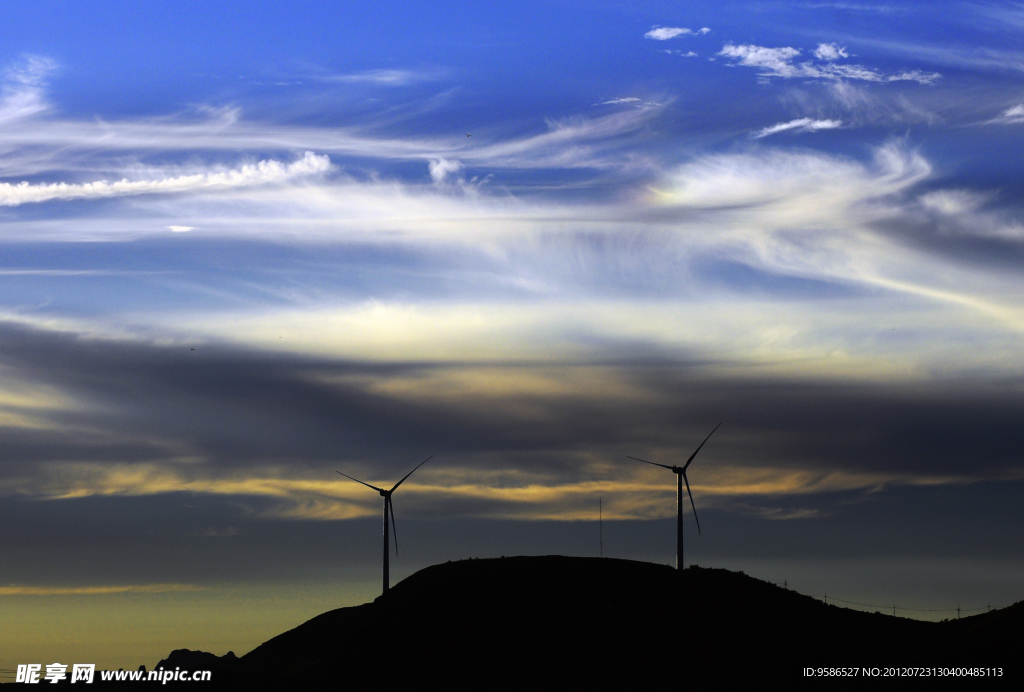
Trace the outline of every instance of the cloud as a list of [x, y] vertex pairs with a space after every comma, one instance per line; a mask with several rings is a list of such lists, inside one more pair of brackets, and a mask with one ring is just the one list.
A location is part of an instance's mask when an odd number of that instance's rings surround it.
[[825, 8], [849, 10], [854, 11], [874, 12], [881, 13], [906, 12], [910, 9], [903, 7], [896, 7], [888, 5], [864, 4], [858, 3], [836, 2], [822, 3], [810, 5], [809, 8]]
[[945, 215], [957, 215], [976, 211], [985, 203], [991, 199], [991, 195], [962, 190], [936, 190], [924, 194], [919, 197], [919, 202], [927, 209], [935, 211]]
[[765, 69], [774, 76], [794, 76], [795, 69], [790, 62], [800, 54], [800, 50], [791, 47], [771, 48], [752, 45], [741, 45], [725, 44], [719, 55], [737, 60], [740, 65]]
[[213, 172], [199, 173], [155, 180], [122, 180], [114, 182], [100, 181], [80, 184], [68, 183], [48, 183], [32, 184], [24, 182], [18, 184], [0, 183], [0, 206], [11, 206], [55, 200], [94, 199], [131, 195], [160, 193], [164, 194], [188, 192], [224, 190], [283, 182], [294, 178], [323, 173], [330, 169], [330, 159], [326, 156], [319, 156], [308, 150], [302, 158], [290, 164], [286, 164], [273, 160], [264, 160], [235, 169]]
[[330, 156], [366, 158], [380, 165], [398, 161], [462, 160], [465, 164], [514, 169], [547, 168], [584, 168], [615, 169], [642, 164], [645, 155], [634, 151], [622, 151], [622, 145], [642, 132], [664, 109], [665, 103], [643, 103], [632, 109], [591, 118], [571, 117], [543, 121], [531, 132], [511, 137], [488, 137], [482, 132], [472, 137], [405, 137], [374, 134], [372, 127], [302, 127], [245, 121], [237, 108], [216, 110], [210, 117], [198, 121], [179, 116], [121, 121], [69, 120], [26, 118], [0, 140], [0, 177], [31, 175], [53, 175], [67, 161], [79, 172], [95, 169], [108, 176], [110, 171], [139, 176], [138, 166], [122, 170], [127, 160], [170, 152], [201, 151], [212, 154], [270, 150], [284, 152], [314, 150]]
[[[802, 224], [801, 218], [813, 225], [824, 221], [817, 214], [826, 210], [811, 200], [818, 196], [825, 205], [841, 204], [848, 214], [862, 201], [900, 192], [925, 179], [931, 173], [931, 165], [919, 153], [907, 149], [896, 141], [876, 149], [873, 166], [849, 159], [811, 152], [792, 152], [774, 149], [758, 154], [718, 155], [698, 158], [672, 170], [655, 190], [663, 203], [704, 206], [735, 205], [759, 205], [761, 222], [772, 223], [767, 209], [777, 203], [784, 205], [792, 223]], [[797, 209], [805, 204], [806, 217]]]
[[[471, 140], [465, 137], [381, 134], [381, 122], [332, 127], [298, 126], [246, 120], [238, 106], [198, 107], [187, 113], [116, 121], [94, 118], [76, 120], [39, 116], [47, 105], [43, 96], [44, 78], [53, 63], [40, 57], [9, 70], [8, 87], [8, 116], [18, 118], [16, 127], [8, 128], [0, 140], [0, 178], [36, 176], [45, 180], [59, 180], [72, 170], [79, 180], [118, 180], [123, 178], [141, 188], [157, 171], [137, 163], [153, 156], [167, 161], [166, 153], [201, 152], [209, 159], [221, 151], [236, 159], [239, 153], [313, 151], [334, 157], [354, 157], [373, 161], [375, 166], [397, 161], [459, 160], [468, 165], [485, 165], [494, 168], [616, 168], [643, 165], [645, 156], [623, 149], [622, 144], [632, 136], [640, 135], [665, 104], [638, 103], [631, 113], [615, 113], [595, 118], [562, 118], [539, 122], [541, 127], [509, 138], [479, 130]], [[375, 80], [396, 83], [412, 78], [403, 72], [372, 71], [342, 77], [355, 80]], [[60, 185], [37, 185], [19, 192], [4, 188], [5, 197], [58, 194]], [[107, 183], [87, 192], [85, 188], [64, 190], [69, 194], [115, 193]]]
[[[167, 224], [201, 226], [205, 235], [224, 239], [289, 238], [299, 243], [389, 245], [410, 250], [430, 245], [474, 253], [484, 247], [519, 258], [507, 264], [480, 263], [485, 254], [435, 285], [425, 281], [416, 291], [436, 291], [437, 285], [475, 285], [474, 293], [501, 296], [644, 295], [655, 280], [679, 296], [700, 289], [674, 276], [668, 263], [686, 263], [703, 254], [725, 258], [768, 274], [899, 293], [972, 310], [1014, 330], [1021, 318], [980, 275], [965, 268], [956, 285], [945, 285], [935, 277], [953, 275], [952, 269], [928, 270], [933, 262], [900, 245], [912, 238], [922, 249], [937, 244], [940, 234], [926, 241], [902, 230], [940, 221], [923, 215], [918, 201], [899, 197], [931, 174], [931, 163], [896, 141], [877, 149], [874, 161], [773, 149], [751, 156], [699, 157], [667, 170], [647, 169], [631, 195], [605, 201], [509, 196], [504, 190], [465, 196], [433, 185], [339, 175], [297, 186], [236, 190], [231, 196], [211, 195], [137, 198], [119, 214], [77, 221], [72, 228], [61, 219], [9, 220], [5, 227], [7, 238], [136, 238], [159, 217]], [[482, 147], [486, 161], [523, 155], [518, 146], [556, 162], [567, 148], [574, 166], [586, 137], [621, 136], [627, 124], [647, 123], [638, 108], [621, 120], [596, 119], [554, 122], [539, 142], [526, 138]], [[512, 355], [530, 339], [503, 339], [509, 350], [467, 338], [461, 352]], [[589, 242], [609, 243], [609, 249], [639, 231], [646, 240], [621, 257], [588, 249]], [[267, 290], [290, 304], [311, 300], [320, 291], [329, 296], [338, 288], [326, 286], [306, 291]], [[409, 281], [404, 271], [392, 287], [383, 278], [367, 296], [388, 296]], [[386, 339], [371, 342], [382, 353], [404, 348], [404, 340]], [[210, 286], [213, 294], [250, 301], [236, 290]], [[622, 284], [613, 286], [599, 278], [602, 272], [622, 277]], [[446, 353], [452, 346], [436, 344], [431, 353]], [[538, 251], [523, 254], [517, 249], [536, 245]], [[429, 254], [422, 261], [435, 264], [439, 257]], [[568, 261], [569, 257], [585, 257], [587, 262]]]
[[931, 232], [940, 237], [950, 239], [955, 246], [956, 239], [971, 238], [992, 238], [1019, 241], [1024, 240], [1024, 225], [1017, 214], [998, 209], [986, 210], [985, 207], [991, 204], [997, 197], [993, 192], [957, 189], [939, 189], [926, 192], [918, 197], [918, 202], [928, 214], [932, 227]]
[[810, 118], [803, 118], [777, 124], [763, 128], [752, 135], [755, 138], [762, 138], [785, 131], [812, 132], [828, 129], [836, 129], [842, 126], [842, 121], [825, 119], [821, 120], [814, 120]]
[[0, 89], [0, 127], [27, 118], [49, 109], [49, 105], [44, 98], [43, 91], [48, 75], [56, 70], [56, 64], [53, 60], [40, 56], [29, 55], [5, 71]]
[[449, 176], [456, 174], [464, 168], [463, 164], [456, 160], [438, 159], [429, 162], [429, 169], [430, 175], [436, 185], [444, 183]]
[[933, 64], [945, 65], [955, 70], [974, 69], [988, 72], [1003, 73], [1007, 71], [1018, 72], [1024, 71], [1024, 52], [1018, 49], [1006, 48], [982, 47], [964, 44], [953, 44], [947, 41], [931, 44], [914, 43], [905, 36], [901, 36], [897, 39], [858, 37], [858, 44], [892, 54], [905, 56], [911, 59], [926, 61]]
[[688, 28], [674, 27], [660, 27], [656, 26], [644, 35], [644, 38], [662, 41], [671, 39], [679, 36], [696, 35], [701, 35], [710, 32], [710, 29], [706, 27], [698, 30], [692, 30]]
[[[161, 203], [183, 223], [199, 217], [234, 234], [266, 222], [274, 277], [203, 285], [202, 291], [230, 295], [215, 309], [205, 295], [202, 308], [65, 322], [49, 313], [17, 318], [0, 329], [0, 366], [26, 379], [25, 392], [56, 391], [58, 396], [0, 396], [3, 493], [35, 497], [163, 495], [178, 492], [264, 499], [265, 516], [330, 519], [370, 515], [371, 502], [323, 478], [335, 462], [387, 477], [423, 446], [445, 450], [445, 462], [411, 486], [414, 512], [446, 505], [457, 516], [579, 518], [593, 492], [622, 493], [617, 517], [650, 517], [672, 512], [645, 499], [657, 482], [633, 471], [609, 471], [624, 447], [666, 458], [685, 453], [697, 429], [678, 430], [678, 417], [699, 420], [725, 409], [736, 432], [700, 491], [718, 497], [860, 491], [897, 485], [966, 483], [1019, 472], [1011, 449], [988, 443], [968, 473], [955, 467], [956, 455], [973, 444], [1014, 434], [1019, 397], [994, 380], [978, 401], [964, 401], [964, 372], [1012, 373], [1021, 317], [999, 303], [1001, 280], [905, 243], [910, 222], [934, 231], [939, 213], [978, 211], [967, 197], [917, 189], [933, 168], [919, 152], [896, 139], [864, 161], [826, 153], [779, 149], [695, 157], [662, 171], [644, 197], [569, 203], [485, 195], [472, 199], [443, 193], [421, 180], [413, 185], [332, 177], [293, 189], [260, 189], [238, 199], [137, 200], [139, 218], [151, 219]], [[294, 257], [280, 248], [282, 234], [322, 226], [330, 240]], [[217, 245], [188, 237], [189, 258], [215, 252]], [[250, 285], [287, 287], [261, 303], [251, 297]], [[984, 421], [981, 431], [957, 432], [949, 420]], [[140, 249], [146, 258], [168, 252], [169, 244]], [[245, 256], [257, 259], [261, 245], [248, 238]], [[453, 161], [437, 159], [448, 181]], [[879, 324], [900, 327], [890, 341]], [[928, 439], [938, 431], [949, 451]], [[900, 436], [923, 428], [912, 444]]]
[[828, 83], [824, 105], [818, 98], [818, 94], [803, 97], [794, 89], [786, 95], [803, 111], [817, 108], [822, 113], [834, 114], [838, 110], [844, 113], [844, 123], [854, 126], [858, 126], [870, 123], [883, 125], [921, 123], [934, 125], [942, 123], [943, 119], [932, 109], [919, 102], [908, 99], [905, 94], [896, 94], [883, 90], [872, 89], [846, 81], [833, 80]]
[[[375, 175], [338, 174], [284, 186], [226, 188], [214, 194], [137, 197], [69, 225], [64, 219], [26, 215], [5, 219], [5, 238], [41, 240], [136, 238], [156, 225], [203, 227], [204, 235], [226, 239], [289, 239], [293, 243], [389, 245], [409, 250], [429, 245], [474, 253], [483, 247], [519, 258], [481, 273], [463, 266], [453, 286], [477, 285], [490, 295], [545, 296], [572, 293], [632, 295], [650, 290], [655, 277], [681, 295], [699, 289], [674, 276], [665, 262], [689, 262], [703, 254], [725, 258], [768, 274], [899, 293], [975, 310], [1007, 325], [1017, 325], [1018, 317], [981, 278], [968, 272], [956, 286], [943, 286], [936, 278], [946, 272], [924, 270], [930, 263], [899, 243], [935, 244], [940, 236], [922, 242], [915, 233], [880, 231], [880, 223], [906, 229], [937, 221], [918, 203], [898, 197], [930, 174], [931, 164], [913, 150], [895, 143], [878, 148], [873, 163], [827, 155], [796, 155], [778, 150], [748, 159], [725, 156], [690, 159], [686, 165], [668, 168], [634, 146], [654, 128], [662, 108], [644, 105], [598, 117], [551, 120], [540, 133], [506, 139], [475, 137], [472, 145], [367, 137], [345, 140], [345, 153], [372, 156], [378, 166], [393, 159], [422, 161], [434, 180], [453, 180], [452, 166], [602, 170], [603, 182], [621, 186], [615, 199], [568, 199], [559, 195], [513, 194], [508, 187], [473, 195], [448, 187]], [[29, 137], [53, 136], [48, 146], [63, 156], [71, 149], [88, 161], [90, 141], [119, 155], [147, 144], [146, 154], [174, 151], [175, 136], [182, 135], [177, 146], [259, 147], [298, 143], [327, 137], [326, 131], [252, 124], [236, 118], [189, 124], [172, 117], [162, 121], [99, 124], [28, 122]], [[278, 286], [261, 289], [290, 304], [337, 292], [337, 285], [288, 291]], [[587, 243], [621, 243], [640, 232], [645, 250], [631, 244], [624, 257], [591, 251]], [[203, 286], [212, 295], [247, 301], [237, 287]], [[614, 288], [596, 277], [600, 269], [624, 277]], [[90, 134], [69, 141], [59, 139], [79, 126]], [[516, 248], [535, 244], [550, 251], [522, 254]], [[393, 295], [394, 286], [374, 282], [379, 295]], [[380, 348], [394, 348], [402, 343], [383, 340]], [[586, 256], [583, 265], [565, 258]], [[650, 271], [634, 271], [634, 262]]]
[[[345, 463], [359, 469], [379, 449], [390, 449], [382, 475], [418, 445], [435, 444], [450, 451], [452, 462], [422, 481], [430, 503], [450, 500], [468, 514], [508, 513], [526, 497], [536, 515], [555, 516], [560, 498], [584, 498], [604, 460], [644, 441], [658, 454], [672, 455], [688, 445], [668, 423], [686, 397], [732, 411], [750, 405], [740, 451], [729, 452], [732, 467], [754, 457], [772, 467], [770, 477], [746, 471], [712, 484], [722, 493], [795, 492], [957, 478], [912, 467], [861, 469], [856, 458], [829, 459], [834, 440], [869, 435], [874, 424], [844, 428], [838, 411], [809, 452], [795, 424], [764, 417], [793, 386], [815, 385], [788, 403], [813, 414], [816, 391], [846, 397], [837, 381], [927, 383], [936, 371], [1014, 373], [1013, 348], [1024, 322], [1004, 290], [1015, 281], [964, 261], [942, 243], [982, 209], [935, 188], [930, 160], [899, 139], [862, 158], [758, 146], [752, 152], [658, 158], [636, 145], [657, 130], [662, 110], [644, 105], [598, 117], [553, 119], [527, 134], [503, 138], [493, 130], [451, 140], [377, 135], [370, 128], [304, 128], [247, 121], [239, 113], [196, 122], [177, 115], [109, 123], [29, 118], [0, 143], [32, 154], [42, 147], [69, 171], [98, 170], [100, 153], [138, 179], [132, 160], [187, 158], [194, 151], [275, 151], [322, 140], [364, 163], [293, 185], [227, 188], [223, 194], [136, 197], [108, 204], [72, 224], [48, 208], [5, 211], [5, 239], [131, 238], [117, 247], [147, 267], [159, 256], [162, 276], [131, 278], [144, 288], [175, 296], [173, 315], [119, 291], [104, 314], [72, 320], [58, 302], [94, 277], [65, 276], [54, 306], [11, 309], [44, 335], [0, 343], [4, 370], [56, 389], [67, 406], [0, 399], [0, 434], [20, 461], [4, 466], [9, 491], [55, 495], [195, 492], [269, 497], [278, 515], [336, 517], [371, 511], [318, 476], [345, 444]], [[449, 186], [463, 168], [545, 169], [526, 183], [464, 196]], [[264, 258], [215, 276], [195, 266], [194, 256], [222, 266], [225, 248]], [[201, 227], [204, 233], [148, 244], [139, 239], [162, 225]], [[626, 497], [639, 498], [651, 484], [641, 477], [615, 477]], [[385, 167], [392, 161], [416, 161], [405, 181]], [[676, 370], [701, 376], [672, 386], [662, 380]], [[798, 65], [794, 56], [764, 53], [760, 59]], [[637, 498], [621, 512], [648, 512]], [[474, 464], [492, 465], [498, 476], [484, 475]], [[870, 418], [874, 400], [853, 411]], [[620, 426], [625, 403], [638, 409]], [[718, 399], [702, 396], [717, 387], [729, 392]], [[899, 326], [891, 341], [879, 324]], [[184, 178], [176, 172], [142, 182]], [[484, 493], [495, 477], [502, 492]], [[992, 474], [1013, 468], [1001, 459]]]
[[849, 57], [846, 48], [834, 43], [821, 43], [813, 52], [814, 56], [821, 60], [828, 61], [834, 61], [840, 58], [845, 58]]
[[322, 80], [349, 83], [366, 83], [387, 86], [404, 86], [418, 82], [431, 80], [437, 78], [436, 73], [398, 69], [377, 69], [360, 72], [321, 77]]
[[[179, 346], [150, 339], [118, 339], [0, 324], [0, 362], [88, 406], [36, 410], [55, 424], [40, 431], [0, 425], [6, 460], [0, 471], [0, 495], [51, 499], [182, 494], [263, 499], [259, 516], [298, 519], [343, 519], [376, 514], [375, 496], [332, 474], [339, 467], [373, 483], [403, 473], [424, 448], [441, 453], [406, 485], [403, 510], [416, 517], [445, 509], [445, 515], [570, 520], [584, 517], [595, 494], [614, 498], [609, 514], [619, 518], [670, 517], [672, 486], [655, 470], [618, 463], [624, 450], [655, 460], [686, 456], [717, 421], [713, 413], [728, 411], [728, 423], [701, 456], [707, 463], [694, 490], [713, 499], [800, 496], [914, 485], [957, 485], [1024, 474], [1014, 450], [1021, 435], [1016, 416], [1022, 394], [997, 380], [981, 384], [954, 378], [931, 381], [767, 376], [761, 367], [742, 374], [721, 358], [645, 357], [633, 348], [628, 357], [611, 360], [604, 351], [588, 362], [539, 353], [530, 361], [486, 362], [321, 358], [210, 343], [205, 360], [183, 355]], [[484, 332], [506, 319], [507, 309], [482, 306], [476, 329]], [[698, 319], [700, 330], [720, 329], [720, 324]], [[457, 334], [446, 337], [451, 345], [464, 338]], [[963, 453], [976, 461], [964, 468]]]
[[165, 228], [175, 233], [183, 233], [188, 232], [195, 229], [196, 227], [189, 226], [175, 225], [170, 225]]
[[998, 116], [986, 122], [990, 124], [1024, 124], [1024, 104], [1018, 104], [1008, 108]]
[[597, 105], [608, 105], [629, 103], [633, 103], [641, 101], [641, 99], [637, 97], [625, 97], [621, 98], [614, 99], [596, 104]]
[[802, 52], [794, 47], [771, 48], [762, 46], [725, 44], [718, 55], [735, 60], [732, 64], [759, 69], [762, 77], [818, 79], [840, 80], [845, 79], [875, 82], [913, 81], [923, 84], [932, 84], [942, 76], [937, 73], [927, 73], [916, 70], [890, 74], [885, 74], [861, 65], [838, 64], [833, 61], [844, 55], [830, 44], [821, 44], [815, 52], [815, 56], [825, 46], [825, 62], [817, 64], [808, 61], [797, 63], [793, 62]]

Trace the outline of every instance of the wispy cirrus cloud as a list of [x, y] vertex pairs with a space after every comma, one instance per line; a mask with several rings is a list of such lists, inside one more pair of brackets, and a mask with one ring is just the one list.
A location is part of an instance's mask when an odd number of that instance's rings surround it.
[[[55, 200], [94, 199], [144, 194], [195, 192], [234, 189], [281, 182], [300, 177], [323, 173], [329, 170], [331, 165], [328, 157], [306, 152], [302, 158], [288, 165], [275, 160], [265, 160], [228, 170], [193, 174], [154, 180], [141, 180], [99, 181], [87, 183], [45, 183], [33, 184], [26, 182], [16, 184], [0, 183], [0, 206], [11, 206]], [[192, 230], [188, 227], [176, 226], [177, 229]]]
[[845, 51], [834, 44], [820, 44], [813, 54], [822, 62], [816, 63], [811, 61], [795, 62], [802, 50], [792, 47], [767, 47], [748, 44], [738, 45], [727, 43], [717, 55], [733, 60], [733, 65], [758, 69], [762, 78], [792, 78], [842, 80], [857, 80], [880, 83], [902, 81], [912, 81], [922, 84], [932, 84], [942, 76], [938, 73], [913, 70], [894, 73], [883, 73], [862, 65], [837, 63], [838, 58], [845, 57]]
[[374, 69], [359, 72], [321, 76], [320, 80], [356, 84], [360, 83], [387, 86], [405, 86], [415, 83], [439, 79], [441, 73], [436, 71], [423, 71], [403, 69]]
[[758, 139], [783, 132], [789, 131], [804, 132], [813, 132], [823, 130], [840, 128], [843, 124], [841, 120], [801, 118], [790, 121], [778, 123], [761, 129], [752, 134], [753, 138]]
[[1024, 104], [1017, 104], [1006, 109], [998, 116], [988, 121], [987, 124], [1004, 124], [1009, 125], [1024, 124]]
[[824, 8], [866, 12], [883, 13], [906, 12], [911, 11], [910, 8], [887, 5], [858, 3], [838, 2], [828, 2], [809, 5], [809, 8]]
[[932, 43], [902, 39], [898, 40], [879, 38], [857, 37], [857, 45], [876, 50], [914, 60], [925, 61], [934, 65], [942, 65], [954, 70], [972, 69], [988, 72], [1024, 71], [1024, 51], [1014, 49], [979, 46], [966, 47], [948, 42]]
[[6, 70], [3, 76], [3, 84], [0, 88], [0, 126], [35, 115], [48, 109], [49, 105], [44, 98], [44, 90], [46, 79], [56, 68], [56, 62], [46, 57], [29, 55]]
[[498, 168], [611, 168], [627, 162], [640, 163], [641, 155], [615, 152], [624, 141], [641, 132], [665, 108], [665, 103], [635, 103], [636, 108], [594, 117], [570, 117], [545, 120], [543, 131], [508, 137], [478, 133], [472, 138], [380, 135], [370, 125], [328, 128], [309, 126], [302, 127], [245, 120], [237, 108], [210, 109], [212, 117], [201, 119], [174, 116], [108, 121], [25, 117], [0, 140], [0, 177], [49, 173], [72, 164], [81, 176], [91, 166], [109, 176], [108, 171], [124, 165], [125, 158], [188, 151], [225, 152], [274, 151], [283, 152], [313, 150], [331, 155], [357, 157], [382, 162], [451, 159]]
[[632, 103], [636, 103], [641, 101], [641, 99], [637, 97], [624, 97], [620, 98], [613, 99], [595, 104], [596, 105], [612, 105]]
[[[597, 117], [550, 120], [544, 132], [522, 136], [443, 140], [375, 137], [365, 131], [294, 127], [245, 121], [236, 109], [223, 112], [207, 122], [189, 123], [173, 117], [104, 123], [29, 118], [12, 131], [14, 141], [42, 143], [63, 156], [71, 142], [82, 160], [97, 150], [138, 154], [273, 147], [278, 150], [321, 140], [332, 142], [345, 154], [365, 156], [378, 163], [393, 160], [419, 160], [418, 179], [340, 173], [295, 185], [252, 188], [269, 180], [258, 172], [219, 179], [170, 176], [153, 180], [124, 180], [121, 190], [77, 184], [8, 185], [9, 205], [51, 199], [133, 195], [155, 191], [224, 192], [166, 198], [156, 194], [111, 208], [105, 218], [80, 218], [71, 226], [62, 219], [12, 218], [5, 223], [6, 237], [73, 239], [140, 236], [155, 230], [202, 228], [205, 235], [227, 238], [288, 238], [303, 242], [368, 242], [413, 249], [428, 244], [510, 253], [519, 259], [495, 271], [495, 281], [522, 288], [532, 296], [555, 296], [576, 291], [615, 290], [597, 278], [603, 271], [641, 281], [623, 267], [643, 267], [642, 275], [672, 276], [671, 265], [706, 253], [767, 273], [911, 295], [926, 301], [966, 307], [1017, 328], [1019, 317], [967, 269], [956, 285], [943, 285], [931, 263], [878, 229], [882, 224], [910, 226], [925, 207], [899, 198], [930, 175], [931, 163], [911, 148], [893, 142], [877, 149], [875, 161], [865, 163], [839, 156], [773, 149], [754, 155], [697, 157], [672, 167], [628, 149], [638, 135], [649, 132], [661, 107], [645, 106]], [[643, 171], [610, 200], [520, 196], [503, 189], [470, 195], [460, 186], [446, 184], [465, 170], [480, 167], [598, 168], [610, 178], [634, 167]], [[622, 258], [592, 253], [584, 238], [600, 238], [600, 243], [622, 243], [639, 233], [643, 238]], [[836, 121], [807, 118], [771, 126], [775, 132], [826, 129]], [[490, 355], [493, 341], [464, 339]], [[385, 338], [373, 347], [379, 352], [404, 342]], [[627, 339], [637, 336], [625, 327], [608, 338]], [[273, 174], [288, 175], [288, 165], [274, 160]], [[503, 341], [530, 351], [530, 338]], [[328, 164], [326, 157], [309, 154], [314, 169]], [[432, 353], [451, 352], [452, 344], [441, 344]], [[525, 243], [542, 248], [532, 254], [522, 249]], [[793, 52], [783, 52], [781, 61], [793, 63]], [[584, 331], [608, 336], [589, 324]], [[698, 290], [681, 282], [678, 290]], [[400, 315], [390, 322], [411, 322]]]
[[662, 41], [667, 40], [681, 36], [700, 35], [709, 33], [712, 29], [705, 27], [696, 30], [680, 27], [662, 27], [656, 26], [644, 34], [644, 38]]

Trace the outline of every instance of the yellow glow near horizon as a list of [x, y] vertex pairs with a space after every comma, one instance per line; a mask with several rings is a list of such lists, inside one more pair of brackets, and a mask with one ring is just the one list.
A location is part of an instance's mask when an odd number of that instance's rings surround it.
[[[462, 467], [449, 470], [442, 466], [422, 470], [402, 487], [404, 511], [430, 515], [430, 506], [443, 504], [451, 516], [499, 519], [576, 521], [593, 519], [593, 498], [605, 497], [604, 514], [608, 520], [651, 519], [673, 516], [675, 509], [666, 499], [675, 493], [675, 479], [670, 473], [623, 466], [624, 477], [618, 480], [565, 482], [515, 471], [474, 471]], [[33, 489], [35, 496], [52, 500], [100, 496], [140, 496], [174, 492], [188, 492], [227, 496], [249, 496], [271, 498], [281, 502], [266, 511], [268, 517], [313, 520], [343, 520], [377, 515], [380, 510], [377, 496], [351, 481], [309, 476], [287, 477], [284, 469], [247, 470], [245, 476], [214, 476], [202, 467], [146, 464], [130, 465], [78, 464], [54, 468], [47, 482]], [[865, 473], [774, 468], [757, 468], [706, 462], [690, 481], [694, 494], [704, 496], [705, 507], [729, 503], [730, 498], [795, 496], [819, 493], [875, 489], [897, 485], [939, 485], [972, 483], [979, 479], [964, 476], [893, 473]], [[368, 478], [367, 483], [389, 485], [395, 481]]]
[[95, 663], [99, 669], [135, 669], [141, 664], [151, 669], [174, 649], [189, 648], [223, 655], [230, 650], [241, 656], [268, 639], [332, 608], [356, 605], [372, 600], [379, 590], [379, 575], [366, 573], [326, 582], [252, 585], [242, 583], [199, 589], [152, 590], [153, 585], [134, 587], [132, 591], [85, 592], [69, 588], [60, 593], [4, 595], [0, 612], [0, 668], [12, 669], [22, 663]]
[[0, 586], [0, 596], [57, 596], [80, 595], [105, 595], [135, 593], [147, 593], [151, 594], [202, 590], [203, 587], [190, 584], [144, 584], [138, 585], [64, 587], [26, 586], [17, 585]]

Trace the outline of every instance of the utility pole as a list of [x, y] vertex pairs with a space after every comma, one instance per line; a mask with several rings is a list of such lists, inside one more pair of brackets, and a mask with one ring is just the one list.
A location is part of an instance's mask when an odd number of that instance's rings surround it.
[[958, 615], [958, 619], [960, 619], [961, 615], [961, 609], [959, 605], [958, 604], [957, 611]]
[[896, 617], [896, 606], [894, 603], [893, 608], [893, 616]]
[[824, 596], [824, 602], [827, 606], [827, 593], [825, 593]]
[[599, 535], [600, 551], [599, 555], [603, 558], [603, 519], [602, 502], [602, 498], [599, 498]]

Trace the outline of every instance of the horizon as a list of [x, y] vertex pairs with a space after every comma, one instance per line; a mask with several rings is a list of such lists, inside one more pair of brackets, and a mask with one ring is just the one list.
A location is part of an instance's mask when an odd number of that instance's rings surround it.
[[1024, 5], [980, 2], [828, 3], [725, 2], [713, 8], [644, 3], [537, 2], [433, 7], [415, 2], [329, 8], [313, 2], [148, 5], [13, 0], [0, 31], [0, 519], [0, 670], [43, 660], [148, 667], [177, 647], [239, 654], [325, 610], [369, 601], [381, 592], [380, 497], [334, 471], [389, 488], [424, 457], [436, 455], [396, 492], [390, 583], [447, 559], [559, 553], [613, 557], [674, 564], [676, 477], [628, 458], [678, 466], [722, 420], [687, 472], [703, 535], [685, 507], [685, 563], [735, 570], [806, 593], [917, 609], [1003, 607], [1024, 599], [1024, 463], [1022, 459], [1024, 202], [1018, 147], [1024, 125]]

